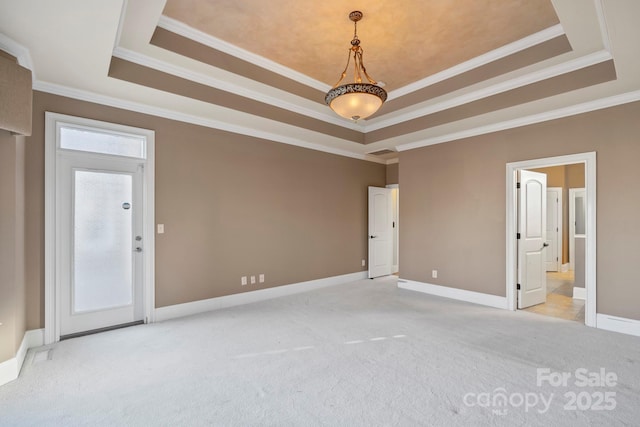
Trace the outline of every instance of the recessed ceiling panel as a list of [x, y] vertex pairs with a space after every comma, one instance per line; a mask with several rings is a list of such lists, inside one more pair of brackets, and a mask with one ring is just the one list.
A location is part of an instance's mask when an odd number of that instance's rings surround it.
[[358, 26], [358, 34], [363, 46], [365, 64], [372, 77], [387, 84], [386, 89], [393, 90], [555, 25], [559, 22], [550, 0], [405, 0], [402, 4], [389, 0], [347, 3], [340, 0], [328, 0], [313, 3], [288, 0], [255, 1], [251, 0], [168, 0], [163, 14], [213, 36], [300, 72], [324, 83], [334, 85], [344, 67], [353, 32], [353, 23], [347, 18], [350, 10], [359, 9], [365, 14]]

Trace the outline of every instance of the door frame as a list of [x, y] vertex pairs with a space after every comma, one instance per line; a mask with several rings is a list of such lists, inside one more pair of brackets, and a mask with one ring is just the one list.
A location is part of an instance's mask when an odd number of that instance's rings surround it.
[[[391, 225], [393, 214], [393, 207], [391, 197], [392, 188], [368, 186], [368, 195], [367, 199], [368, 203], [367, 241], [368, 247], [368, 253], [367, 257], [368, 267], [368, 278], [372, 279], [375, 278], [393, 274], [393, 228]], [[388, 250], [386, 255], [388, 264], [389, 266], [388, 273], [375, 276], [372, 274], [375, 267], [372, 265], [374, 245], [373, 245], [372, 240], [375, 236], [371, 235], [372, 231], [371, 226], [375, 222], [371, 220], [375, 218], [372, 202], [372, 190], [383, 190], [386, 197], [386, 207], [388, 222], [387, 224], [388, 228], [386, 231], [388, 234]]]
[[557, 218], [556, 220], [558, 225], [556, 233], [557, 245], [557, 272], [561, 272], [562, 268], [562, 262], [563, 240], [563, 199], [564, 196], [563, 191], [563, 187], [547, 187], [547, 191], [552, 190], [559, 192], [558, 202], [557, 207], [558, 207]]
[[[575, 272], [575, 236], [576, 238], [575, 229], [575, 201], [576, 193], [580, 192], [584, 192], [586, 197], [586, 188], [569, 188], [569, 204], [568, 208], [569, 218], [568, 226], [569, 224], [569, 269]], [[580, 234], [577, 236], [585, 236]]]
[[[399, 272], [399, 196], [399, 184], [389, 184], [385, 187], [396, 191], [396, 196], [395, 203], [393, 207], [395, 227], [393, 227], [392, 232], [393, 239], [392, 258], [392, 274], [395, 274]], [[394, 255], [395, 256], [396, 264], [393, 263]]]
[[597, 204], [596, 197], [596, 152], [584, 153], [506, 163], [506, 287], [507, 309], [516, 311], [517, 303], [517, 241], [516, 237], [517, 229], [517, 192], [516, 188], [517, 176], [517, 171], [521, 169], [532, 169], [580, 163], [585, 165], [585, 185], [587, 197], [586, 222], [587, 237], [586, 242], [585, 286], [586, 290], [585, 313], [585, 325], [596, 328], [596, 208]]
[[142, 201], [143, 205], [143, 234], [145, 238], [145, 249], [143, 255], [143, 270], [142, 299], [144, 323], [154, 322], [155, 298], [155, 145], [155, 131], [50, 112], [45, 113], [45, 238], [44, 244], [45, 254], [45, 306], [44, 345], [60, 341], [60, 325], [61, 293], [57, 278], [59, 274], [56, 267], [56, 258], [59, 245], [56, 227], [56, 192], [58, 124], [68, 124], [92, 128], [109, 132], [132, 134], [145, 138], [146, 144], [146, 159], [139, 159], [144, 164]]

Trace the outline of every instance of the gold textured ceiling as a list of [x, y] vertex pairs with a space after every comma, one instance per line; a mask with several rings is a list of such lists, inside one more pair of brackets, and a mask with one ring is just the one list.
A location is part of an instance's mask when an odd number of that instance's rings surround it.
[[246, 50], [274, 61], [330, 85], [335, 83], [344, 67], [353, 32], [353, 23], [347, 18], [350, 10], [361, 10], [365, 16], [358, 26], [358, 35], [362, 42], [365, 64], [373, 78], [386, 83], [386, 90], [396, 89], [549, 27], [559, 22], [551, 2], [547, 0], [408, 0], [401, 1], [383, 0], [372, 2], [333, 0], [318, 2], [283, 0], [168, 0], [163, 13], [167, 16]]

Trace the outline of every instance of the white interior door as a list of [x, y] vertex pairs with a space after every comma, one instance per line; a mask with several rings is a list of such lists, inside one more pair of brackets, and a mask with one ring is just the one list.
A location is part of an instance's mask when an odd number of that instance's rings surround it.
[[569, 254], [570, 270], [575, 271], [575, 261], [576, 257], [575, 242], [575, 238], [576, 236], [585, 238], [586, 234], [586, 192], [585, 188], [571, 188], [569, 191]]
[[546, 302], [546, 266], [544, 252], [547, 246], [546, 237], [546, 222], [547, 216], [546, 205], [547, 201], [546, 180], [546, 174], [523, 170], [519, 172], [519, 212], [518, 267], [518, 308], [523, 308]]
[[562, 243], [560, 231], [562, 222], [562, 187], [551, 187], [547, 189], [547, 240], [548, 246], [545, 255], [546, 271], [551, 271], [556, 272], [561, 270], [560, 252]]
[[142, 288], [143, 275], [142, 192], [142, 169], [139, 164], [108, 159], [71, 154], [60, 156], [58, 163], [57, 202], [57, 224], [60, 237], [59, 241], [60, 319], [60, 332], [61, 336], [139, 321], [143, 319]]
[[393, 224], [393, 215], [392, 190], [386, 188], [368, 187], [368, 205], [369, 209], [368, 232], [368, 249], [369, 267], [368, 274], [369, 278], [373, 278], [392, 274]]

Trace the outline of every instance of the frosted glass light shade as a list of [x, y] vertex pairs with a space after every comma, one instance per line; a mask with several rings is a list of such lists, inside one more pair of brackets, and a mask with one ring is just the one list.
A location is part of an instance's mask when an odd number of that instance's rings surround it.
[[325, 97], [325, 101], [335, 113], [345, 118], [354, 120], [365, 119], [375, 113], [381, 106], [387, 97], [386, 91], [379, 86], [371, 84], [356, 83], [339, 86], [329, 91]]

